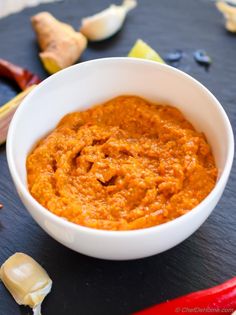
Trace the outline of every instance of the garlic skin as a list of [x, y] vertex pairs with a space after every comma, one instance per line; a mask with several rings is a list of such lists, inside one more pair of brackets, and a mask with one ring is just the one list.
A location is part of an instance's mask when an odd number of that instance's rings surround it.
[[88, 17], [82, 19], [82, 25], [79, 31], [86, 36], [90, 41], [99, 41], [104, 40], [110, 37], [120, 30], [123, 24], [127, 14], [129, 11], [136, 7], [137, 3], [136, 0], [124, 0], [121, 6], [112, 4], [110, 7], [92, 16]]
[[46, 3], [60, 1], [62, 0], [16, 0], [6, 0], [4, 1], [0, 1], [0, 18], [8, 16], [8, 15], [22, 11], [23, 9], [27, 7], [31, 7], [39, 5], [41, 3]]
[[27, 255], [23, 253], [16, 253], [9, 257], [1, 267], [0, 272], [0, 278], [15, 300], [19, 305], [27, 305], [33, 308], [34, 315], [41, 315], [41, 304], [46, 296], [51, 290], [52, 285], [52, 281], [46, 272], [34, 259]]
[[[223, 13], [225, 20], [225, 27], [228, 31], [232, 32], [236, 32], [236, 7], [230, 5], [222, 1], [220, 1], [216, 3], [216, 5], [219, 11]], [[234, 3], [232, 0], [231, 0], [231, 4], [232, 3]]]

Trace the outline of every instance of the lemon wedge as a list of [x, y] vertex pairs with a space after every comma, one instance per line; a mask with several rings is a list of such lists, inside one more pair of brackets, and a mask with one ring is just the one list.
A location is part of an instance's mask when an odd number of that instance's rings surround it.
[[128, 55], [128, 57], [131, 57], [145, 59], [152, 60], [161, 63], [165, 64], [165, 62], [160, 56], [160, 55], [141, 39], [138, 39], [130, 51]]

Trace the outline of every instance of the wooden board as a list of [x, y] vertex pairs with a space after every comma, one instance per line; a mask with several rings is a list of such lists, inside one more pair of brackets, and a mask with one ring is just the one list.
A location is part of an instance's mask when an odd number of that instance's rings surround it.
[[[74, 252], [62, 246], [47, 235], [32, 219], [20, 201], [9, 174], [6, 158], [5, 146], [0, 146], [0, 202], [5, 206], [0, 212], [0, 263], [18, 250], [33, 256], [49, 273], [54, 282], [52, 292], [45, 301], [42, 308], [43, 315], [125, 315], [151, 305], [192, 291], [210, 287], [236, 275], [236, 169], [234, 165], [227, 187], [221, 200], [212, 214], [197, 232], [180, 245], [162, 254], [141, 260], [124, 262], [116, 262], [93, 259]], [[169, 51], [180, 48], [186, 52], [181, 68], [207, 86], [221, 102], [235, 128], [236, 124], [236, 37], [224, 31], [222, 18], [212, 2], [201, 0], [139, 0], [139, 5], [136, 10], [132, 11], [123, 29], [115, 37], [102, 43], [90, 44], [81, 61], [110, 56], [126, 56], [131, 47], [137, 38], [142, 38], [163, 55]], [[37, 56], [38, 49], [30, 24], [30, 16], [42, 10], [48, 10], [57, 17], [78, 27], [81, 18], [96, 12], [108, 5], [108, 0], [66, 0], [58, 4], [50, 4], [28, 9], [20, 13], [0, 20], [0, 58], [4, 58], [26, 67], [44, 78], [46, 75]], [[19, 307], [0, 283], [0, 315], [9, 315], [30, 314], [29, 310]], [[205, 48], [214, 61], [208, 73], [193, 60], [192, 54], [198, 48]], [[0, 87], [0, 105], [8, 100], [16, 92], [2, 81]]]

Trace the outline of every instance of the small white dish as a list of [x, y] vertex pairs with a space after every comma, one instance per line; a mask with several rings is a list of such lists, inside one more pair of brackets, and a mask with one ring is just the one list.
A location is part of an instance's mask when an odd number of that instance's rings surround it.
[[[22, 201], [36, 222], [50, 235], [64, 245], [78, 252], [91, 256], [104, 259], [123, 260], [141, 258], [163, 252], [178, 244], [194, 233], [210, 214], [221, 197], [229, 176], [232, 164], [234, 152], [234, 141], [232, 129], [226, 113], [215, 97], [200, 83], [188, 75], [172, 67], [151, 61], [129, 58], [108, 58], [89, 61], [71, 67], [61, 71], [45, 80], [26, 97], [16, 112], [10, 126], [7, 142], [7, 155], [10, 171], [17, 190]], [[193, 124], [197, 130], [204, 132], [212, 148], [219, 171], [217, 184], [210, 194], [196, 207], [188, 213], [170, 222], [154, 227], [130, 231], [109, 231], [92, 229], [69, 222], [53, 214], [42, 206], [32, 197], [27, 188], [26, 169], [26, 158], [32, 148], [38, 140], [52, 130], [64, 115], [73, 111], [84, 110], [92, 106], [122, 94], [130, 94], [142, 96], [150, 101], [173, 105], [180, 109]]]

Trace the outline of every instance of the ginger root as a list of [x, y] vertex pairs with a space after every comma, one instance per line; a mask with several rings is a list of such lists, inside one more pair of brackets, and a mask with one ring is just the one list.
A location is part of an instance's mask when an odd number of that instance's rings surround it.
[[73, 64], [77, 61], [87, 45], [87, 40], [85, 36], [80, 33], [75, 31], [70, 25], [60, 22], [49, 13], [47, 12], [42, 12], [37, 14], [31, 18], [32, 25], [36, 33], [39, 45], [42, 52], [39, 53], [39, 56], [46, 70], [51, 74], [56, 72], [69, 66]]
[[232, 32], [236, 32], [236, 7], [230, 5], [222, 1], [220, 1], [216, 3], [216, 5], [219, 11], [224, 15], [225, 21], [225, 27], [228, 31]]

